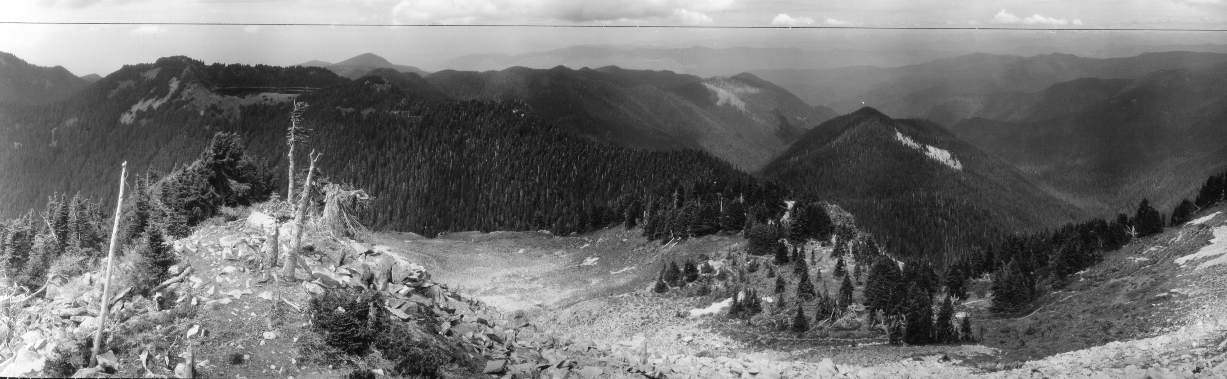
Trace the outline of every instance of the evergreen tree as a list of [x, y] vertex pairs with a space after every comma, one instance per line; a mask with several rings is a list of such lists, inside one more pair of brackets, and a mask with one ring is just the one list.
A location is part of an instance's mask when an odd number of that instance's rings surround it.
[[735, 233], [742, 230], [747, 221], [746, 218], [745, 209], [741, 201], [731, 201], [725, 205], [723, 212], [721, 214], [720, 224], [724, 232]]
[[1183, 199], [1173, 211], [1171, 217], [1171, 226], [1176, 227], [1180, 226], [1191, 220], [1193, 215], [1197, 210], [1197, 208], [1189, 199]]
[[653, 292], [660, 294], [665, 293], [669, 291], [669, 286], [665, 283], [664, 278], [665, 273], [663, 269], [659, 276], [658, 274], [658, 279], [655, 284], [653, 288]]
[[35, 236], [32, 247], [29, 253], [29, 257], [21, 271], [20, 275], [15, 278], [14, 284], [25, 288], [29, 291], [34, 291], [40, 289], [45, 284], [47, 272], [57, 253], [58, 245], [53, 234], [49, 232], [39, 234]]
[[719, 214], [713, 203], [707, 201], [706, 203], [698, 204], [690, 227], [690, 235], [697, 237], [713, 234], [721, 230], [721, 226], [719, 222]]
[[993, 295], [991, 309], [996, 312], [1015, 312], [1022, 309], [1033, 300], [1034, 292], [1034, 282], [1021, 270], [1019, 262], [1012, 260], [996, 272], [993, 277], [992, 289]]
[[697, 266], [694, 262], [689, 259], [688, 258], [684, 265], [684, 277], [685, 281], [689, 283], [697, 281], [699, 277], [699, 271]]
[[790, 255], [787, 248], [784, 244], [777, 242], [775, 250], [774, 261], [774, 265], [784, 265], [790, 263]]
[[23, 216], [11, 221], [8, 227], [8, 232], [4, 242], [2, 259], [6, 277], [13, 278], [19, 276], [29, 260], [35, 241], [36, 229], [33, 224], [34, 215], [32, 211]]
[[799, 333], [803, 333], [809, 330], [809, 326], [808, 319], [805, 314], [802, 305], [802, 303], [798, 302], [797, 307], [797, 311], [796, 315], [793, 320], [792, 324], [792, 328], [793, 332]]
[[945, 297], [937, 314], [934, 330], [934, 338], [936, 343], [951, 343], [958, 342], [958, 336], [955, 331], [953, 306], [950, 296]]
[[853, 264], [853, 274], [856, 285], [863, 285], [864, 283], [862, 280], [863, 276], [864, 266], [863, 264]]
[[701, 275], [710, 275], [714, 273], [715, 271], [708, 261], [704, 261], [700, 266], [699, 264], [699, 271]]
[[884, 315], [898, 313], [904, 294], [899, 287], [904, 285], [901, 272], [897, 264], [890, 258], [880, 255], [870, 268], [864, 290], [865, 304], [869, 309], [883, 311]]
[[669, 266], [668, 270], [665, 275], [665, 280], [670, 286], [675, 287], [681, 287], [683, 284], [684, 286], [682, 273], [679, 267], [675, 262], [671, 262]]
[[743, 306], [743, 302], [739, 300], [740, 294], [740, 290], [735, 290], [731, 299], [731, 303], [727, 314], [729, 318], [738, 318], [742, 312]]
[[628, 230], [632, 229], [638, 226], [638, 221], [643, 215], [644, 210], [642, 204], [639, 200], [633, 200], [627, 207], [623, 215], [623, 225]]
[[951, 265], [947, 271], [945, 278], [945, 285], [948, 293], [953, 297], [957, 299], [966, 299], [967, 296], [965, 272], [963, 269], [963, 264], [960, 262]]
[[1143, 237], [1161, 233], [1164, 226], [1162, 215], [1150, 205], [1148, 199], [1143, 199], [1133, 219], [1133, 222], [1136, 228], [1137, 237]]
[[808, 265], [804, 259], [793, 259], [793, 270], [795, 275], [802, 275], [808, 272]]
[[777, 253], [780, 246], [778, 230], [773, 226], [765, 224], [755, 224], [748, 229], [748, 250], [749, 254], [759, 256]]
[[798, 276], [797, 297], [805, 301], [811, 300], [815, 298], [817, 294], [816, 290], [808, 275], [808, 270], [805, 270], [802, 274]]
[[782, 275], [776, 277], [776, 280], [774, 289], [774, 293], [778, 294], [782, 294], [786, 291], [787, 283]]
[[839, 291], [839, 304], [841, 308], [845, 308], [853, 303], [854, 286], [848, 276], [844, 276]]
[[975, 342], [974, 336], [972, 332], [972, 328], [970, 319], [970, 315], [967, 315], [962, 318], [961, 322], [960, 333], [961, 337], [961, 341], [966, 342]]
[[1200, 189], [1195, 199], [1195, 204], [1198, 208], [1203, 209], [1214, 205], [1223, 200], [1225, 195], [1227, 195], [1227, 173], [1210, 176]]
[[839, 277], [846, 276], [847, 272], [846, 273], [845, 262], [843, 256], [840, 256], [837, 261], [833, 271], [833, 275]]
[[913, 284], [907, 292], [908, 302], [905, 318], [906, 327], [903, 341], [910, 345], [921, 345], [931, 343], [934, 330], [932, 304], [928, 292], [924, 289], [917, 285]]
[[143, 236], [141, 243], [136, 249], [137, 258], [133, 272], [133, 292], [148, 297], [152, 295], [151, 291], [159, 284], [169, 278], [168, 268], [176, 262], [169, 246], [167, 246], [161, 233], [156, 227], [150, 227]]

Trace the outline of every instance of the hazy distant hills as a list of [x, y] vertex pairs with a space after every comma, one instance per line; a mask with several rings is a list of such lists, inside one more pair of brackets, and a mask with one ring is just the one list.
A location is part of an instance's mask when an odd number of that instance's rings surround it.
[[781, 85], [810, 104], [826, 105], [841, 112], [849, 112], [862, 106], [872, 106], [894, 117], [924, 117], [935, 107], [949, 101], [962, 101], [968, 96], [988, 95], [1003, 92], [1028, 93], [1038, 92], [1054, 84], [1081, 78], [1133, 78], [1160, 70], [1204, 67], [1227, 61], [1227, 54], [1181, 52], [1145, 53], [1134, 57], [1101, 59], [1086, 58], [1065, 54], [1049, 54], [1026, 57], [1007, 55], [975, 54], [939, 59], [926, 63], [891, 68], [853, 67], [825, 70], [774, 70], [754, 71], [757, 76]]
[[472, 71], [500, 70], [516, 66], [545, 69], [561, 65], [569, 67], [601, 67], [613, 65], [627, 69], [665, 70], [702, 76], [729, 76], [748, 71], [783, 69], [821, 69], [862, 65], [888, 67], [927, 62], [935, 59], [954, 56], [962, 53], [944, 51], [895, 49], [873, 51], [869, 50], [839, 49], [818, 51], [781, 47], [734, 47], [718, 48], [695, 46], [682, 48], [666, 47], [583, 45], [547, 51], [514, 55], [502, 54], [478, 54], [462, 56], [446, 61], [439, 66], [449, 69]]
[[429, 75], [429, 73], [413, 66], [402, 65], [394, 64], [379, 56], [372, 53], [365, 53], [337, 63], [331, 63], [317, 60], [313, 60], [299, 64], [298, 66], [311, 67], [324, 67], [334, 72], [343, 77], [354, 79], [370, 75], [373, 70], [382, 68], [387, 69], [392, 69], [401, 72], [414, 73], [421, 76]]
[[801, 193], [812, 193], [834, 202], [857, 216], [857, 223], [908, 255], [944, 251], [953, 246], [966, 247], [992, 240], [1007, 232], [1049, 227], [1073, 220], [1078, 212], [1074, 207], [1048, 194], [1033, 181], [1005, 162], [984, 152], [934, 123], [921, 120], [893, 119], [871, 108], [863, 108], [855, 112], [837, 117], [813, 128], [763, 169], [763, 175]]
[[835, 115], [830, 109], [810, 106], [780, 87], [748, 74], [726, 77], [702, 78], [665, 71], [630, 70], [614, 67], [575, 70], [560, 66], [548, 70], [517, 67], [499, 71], [474, 72], [446, 70], [429, 75], [426, 79], [449, 96], [459, 99], [522, 100], [532, 107], [536, 114], [575, 134], [621, 146], [661, 150], [692, 148], [703, 150], [747, 170], [756, 170], [777, 154], [803, 132]]
[[47, 103], [67, 98], [88, 85], [89, 81], [76, 76], [61, 66], [49, 67], [34, 66], [9, 53], [0, 52], [0, 102], [9, 102], [23, 104], [36, 104]]
[[951, 128], [959, 136], [1000, 157], [1039, 179], [1073, 201], [1108, 211], [1126, 209], [1144, 197], [1150, 197], [1162, 209], [1169, 208], [1183, 196], [1189, 196], [1206, 176], [1227, 166], [1227, 67], [1226, 63], [1194, 69], [1161, 70], [1132, 80], [1077, 80], [1052, 86], [1032, 97], [1032, 101], [1018, 103], [1005, 115], [983, 110]]
[[93, 83], [103, 78], [100, 75], [96, 74], [89, 74], [87, 75], [81, 76], [80, 78], [92, 84]]

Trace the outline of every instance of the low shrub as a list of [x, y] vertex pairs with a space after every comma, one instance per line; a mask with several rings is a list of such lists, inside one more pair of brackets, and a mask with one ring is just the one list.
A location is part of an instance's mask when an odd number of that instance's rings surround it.
[[[308, 311], [313, 330], [321, 335], [325, 344], [334, 347], [347, 354], [354, 355], [361, 355], [367, 352], [382, 328], [382, 321], [378, 305], [383, 303], [378, 292], [345, 288], [327, 291], [311, 298]], [[372, 309], [378, 314], [371, 315]]]
[[375, 346], [382, 352], [384, 358], [393, 363], [392, 374], [396, 376], [413, 376], [429, 378], [438, 378], [442, 367], [450, 361], [441, 349], [433, 348], [430, 344], [415, 336], [412, 329], [404, 323], [393, 322], [388, 324], [384, 332], [379, 335]]

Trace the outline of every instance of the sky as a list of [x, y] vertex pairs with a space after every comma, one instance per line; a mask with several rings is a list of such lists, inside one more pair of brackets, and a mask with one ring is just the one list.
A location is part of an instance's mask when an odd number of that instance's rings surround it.
[[[1054, 29], [1086, 29], [1113, 28], [1227, 30], [1227, 0], [1095, 0], [1091, 1], [947, 0], [601, 0], [139, 0], [7, 0], [0, 3], [0, 50], [42, 66], [61, 65], [78, 75], [111, 73], [125, 64], [146, 63], [165, 56], [183, 55], [210, 62], [289, 65], [316, 59], [335, 62], [370, 51], [396, 62], [435, 70], [449, 58], [468, 54], [493, 53], [516, 54], [554, 49], [576, 44], [635, 44], [683, 47], [688, 44], [743, 45], [788, 44], [816, 48], [810, 41], [828, 41], [838, 30], [789, 29], [785, 27], [896, 28], [932, 27]], [[1148, 39], [1148, 43], [1198, 43], [1227, 41], [1227, 32], [1176, 33]], [[902, 30], [876, 34], [869, 43], [918, 33]], [[780, 27], [784, 29], [729, 29], [725, 27]], [[222, 23], [239, 25], [183, 25], [175, 23]], [[255, 25], [249, 24], [324, 24], [316, 26]], [[635, 26], [631, 28], [601, 28], [597, 26]], [[91, 23], [68, 25], [39, 23]], [[1006, 30], [992, 35], [1009, 35]]]

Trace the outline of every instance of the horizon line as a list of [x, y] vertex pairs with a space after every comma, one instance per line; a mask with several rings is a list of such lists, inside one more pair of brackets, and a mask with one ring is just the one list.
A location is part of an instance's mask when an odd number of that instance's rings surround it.
[[1227, 32], [1227, 28], [1218, 29], [1206, 28], [1072, 28], [1044, 28], [993, 26], [963, 27], [900, 27], [878, 26], [789, 26], [769, 25], [765, 26], [747, 25], [714, 26], [694, 25], [570, 25], [548, 24], [375, 24], [353, 23], [239, 23], [217, 22], [63, 22], [41, 21], [0, 21], [0, 25], [130, 25], [135, 26], [150, 25], [191, 26], [267, 26], [366, 27], [511, 27], [534, 28], [660, 28], [683, 29], [839, 29], [862, 30], [941, 30], [952, 31], [959, 30], [1044, 31], [1147, 31], [1170, 32]]

